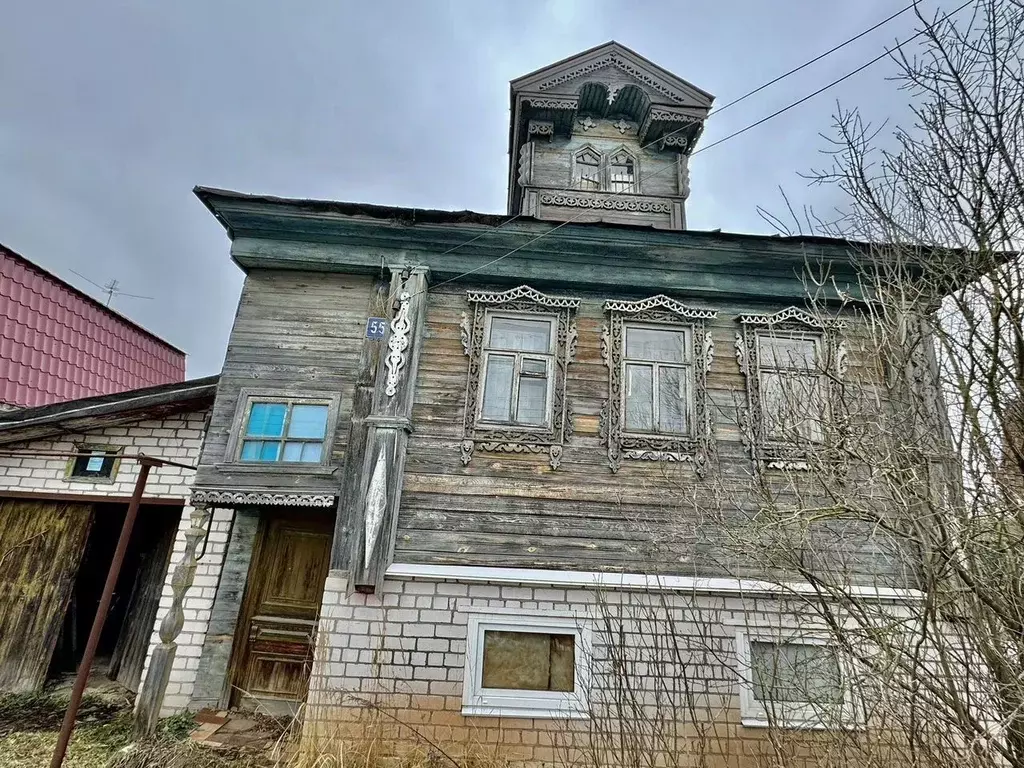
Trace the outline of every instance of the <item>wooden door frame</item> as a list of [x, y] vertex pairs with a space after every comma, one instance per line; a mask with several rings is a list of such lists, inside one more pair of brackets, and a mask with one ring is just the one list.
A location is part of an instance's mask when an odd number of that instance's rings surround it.
[[259, 523], [247, 571], [245, 585], [241, 599], [241, 607], [234, 631], [230, 660], [226, 674], [227, 689], [226, 704], [229, 709], [237, 706], [242, 692], [237, 685], [239, 676], [244, 672], [249, 642], [249, 626], [257, 608], [253, 574], [253, 568], [258, 566], [266, 548], [267, 533], [272, 521], [277, 518], [285, 518], [293, 520], [323, 520], [332, 522], [331, 532], [333, 544], [334, 524], [338, 512], [325, 509], [299, 509], [289, 508], [259, 508]]

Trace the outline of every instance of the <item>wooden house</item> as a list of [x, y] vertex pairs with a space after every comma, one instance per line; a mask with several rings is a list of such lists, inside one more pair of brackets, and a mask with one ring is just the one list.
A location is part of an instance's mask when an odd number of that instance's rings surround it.
[[[233, 518], [224, 565], [202, 638], [165, 638], [158, 667], [171, 680], [197, 657], [189, 706], [255, 706], [288, 711], [304, 701], [309, 737], [331, 738], [340, 726], [383, 708], [437, 742], [483, 743], [525, 763], [553, 762], [557, 728], [587, 723], [613, 672], [601, 605], [657, 595], [686, 613], [679, 630], [715, 646], [698, 666], [711, 720], [754, 741], [765, 712], [742, 668], [771, 645], [773, 595], [765, 573], [725, 546], [730, 522], [757, 511], [748, 483], [756, 473], [798, 471], [826, 427], [810, 416], [784, 420], [775, 410], [781, 393], [796, 385], [805, 403], [819, 408], [836, 380], [870, 374], [839, 325], [807, 310], [803, 274], [808, 262], [828, 268], [837, 287], [856, 282], [847, 243], [818, 238], [758, 236], [686, 230], [689, 161], [713, 97], [617, 43], [607, 43], [512, 82], [508, 216], [279, 198], [204, 188], [195, 191], [231, 237], [231, 257], [246, 275], [192, 495], [193, 507]], [[833, 544], [852, 565], [851, 581], [894, 577], [870, 530], [852, 527]], [[640, 689], [672, 677], [671, 665], [640, 673]], [[750, 629], [743, 612], [755, 606], [764, 631]], [[796, 709], [791, 722], [806, 725], [806, 712]], [[794, 651], [814, 656], [813, 642]], [[394, 743], [416, 741], [403, 730]]]

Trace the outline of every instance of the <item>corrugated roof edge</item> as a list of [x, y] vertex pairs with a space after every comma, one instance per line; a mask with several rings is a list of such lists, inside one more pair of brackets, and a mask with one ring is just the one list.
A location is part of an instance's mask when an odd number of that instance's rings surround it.
[[[229, 236], [234, 237], [230, 228], [217, 212], [214, 200], [258, 203], [303, 209], [313, 212], [334, 213], [347, 216], [358, 216], [399, 221], [404, 223], [463, 224], [467, 223], [495, 227], [501, 226], [511, 218], [503, 214], [487, 214], [467, 210], [453, 211], [399, 207], [364, 203], [290, 198], [246, 193], [210, 187], [195, 186], [193, 192], [228, 232]], [[683, 230], [677, 233], [670, 230], [657, 230], [661, 233], [725, 239], [818, 244], [852, 247], [871, 247], [871, 243], [812, 235], [792, 236], [749, 234], [700, 230]], [[649, 225], [599, 222], [573, 222], [571, 226], [604, 228], [620, 230], [650, 230]], [[554, 227], [558, 222], [519, 215], [518, 220], [532, 221]]]
[[0, 417], [0, 442], [5, 431], [55, 424], [72, 419], [119, 414], [146, 410], [151, 408], [208, 399], [212, 402], [220, 377], [217, 375], [203, 378], [127, 391], [115, 394], [90, 397], [49, 405], [4, 412]]
[[187, 353], [125, 315], [109, 307], [82, 290], [72, 285], [58, 275], [44, 268], [10, 248], [0, 242], [0, 251], [22, 262], [30, 268], [58, 282], [72, 292], [98, 308], [119, 320], [124, 322], [171, 350], [187, 358]]

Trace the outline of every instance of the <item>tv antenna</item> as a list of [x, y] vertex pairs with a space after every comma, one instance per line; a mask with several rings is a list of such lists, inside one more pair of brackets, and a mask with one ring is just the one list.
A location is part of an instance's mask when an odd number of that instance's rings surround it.
[[132, 298], [150, 300], [154, 297], [133, 294], [119, 290], [119, 280], [113, 279], [104, 285], [97, 283], [83, 274], [74, 270], [69, 270], [74, 274], [80, 277], [101, 290], [106, 294], [106, 306], [109, 307], [114, 296], [122, 296]]

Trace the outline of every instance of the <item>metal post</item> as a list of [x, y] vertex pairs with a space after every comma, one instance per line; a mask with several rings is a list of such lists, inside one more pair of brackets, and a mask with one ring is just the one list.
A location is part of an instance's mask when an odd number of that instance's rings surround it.
[[109, 570], [102, 594], [79, 668], [49, 768], [58, 768], [62, 765], [75, 723], [76, 717], [91, 670], [97, 648], [132, 532], [151, 467], [161, 463], [157, 459], [139, 458], [139, 473]]

